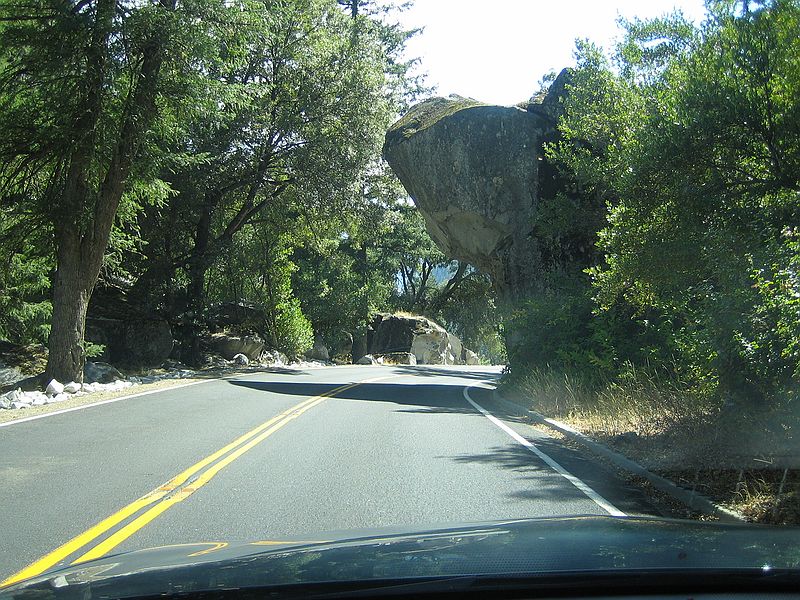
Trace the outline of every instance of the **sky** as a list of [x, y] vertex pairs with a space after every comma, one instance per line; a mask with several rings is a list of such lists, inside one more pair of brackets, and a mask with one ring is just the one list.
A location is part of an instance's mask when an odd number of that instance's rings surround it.
[[510, 105], [528, 99], [538, 88], [541, 77], [552, 70], [558, 71], [572, 64], [575, 38], [587, 38], [608, 48], [620, 34], [616, 21], [618, 16], [647, 18], [654, 17], [678, 8], [689, 18], [700, 23], [704, 14], [703, 0], [417, 0], [414, 6], [398, 16], [400, 21], [406, 28], [424, 27], [424, 31], [408, 42], [407, 56], [421, 58], [420, 71], [428, 73], [427, 84], [437, 86], [436, 95], [445, 96], [454, 93], [489, 103]]

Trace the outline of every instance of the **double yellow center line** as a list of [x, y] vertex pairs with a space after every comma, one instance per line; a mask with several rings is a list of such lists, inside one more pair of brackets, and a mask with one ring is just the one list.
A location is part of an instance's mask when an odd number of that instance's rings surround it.
[[212, 479], [220, 471], [271, 435], [327, 398], [362, 384], [388, 378], [379, 377], [337, 387], [330, 391], [299, 403], [244, 434], [222, 448], [186, 469], [162, 485], [126, 506], [15, 574], [0, 582], [0, 588], [37, 576], [78, 552], [117, 526], [149, 506], [145, 511], [76, 558], [71, 564], [76, 564], [98, 558], [110, 551], [172, 506], [186, 499]]

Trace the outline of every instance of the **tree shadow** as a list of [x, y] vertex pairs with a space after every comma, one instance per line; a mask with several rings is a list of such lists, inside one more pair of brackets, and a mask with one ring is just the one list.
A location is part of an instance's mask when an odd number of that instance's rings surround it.
[[[328, 396], [337, 399], [370, 402], [383, 402], [408, 407], [397, 411], [412, 414], [460, 414], [483, 417], [480, 413], [467, 404], [463, 396], [464, 384], [430, 383], [411, 383], [405, 384], [383, 383], [362, 383], [337, 392], [343, 383], [324, 383], [292, 381], [255, 381], [231, 379], [227, 382], [235, 386], [281, 395], [288, 395], [305, 397]], [[492, 414], [500, 418], [511, 421], [523, 421], [524, 417], [502, 410], [495, 410], [493, 406]], [[487, 401], [480, 396], [491, 394], [490, 390], [475, 389], [472, 393], [483, 402]]]
[[500, 372], [495, 370], [490, 370], [486, 367], [476, 367], [488, 369], [481, 371], [476, 371], [474, 366], [471, 371], [462, 366], [457, 366], [453, 368], [449, 368], [437, 366], [417, 365], [395, 365], [394, 370], [399, 374], [405, 373], [425, 377], [450, 377], [463, 379], [480, 380], [493, 380], [500, 377]]
[[[511, 498], [526, 500], [590, 501], [589, 498], [529, 450], [515, 443], [502, 446], [497, 446], [486, 452], [478, 454], [469, 454], [440, 458], [448, 458], [458, 463], [490, 465], [517, 473], [524, 482], [524, 489], [507, 494]], [[594, 461], [588, 456], [566, 447], [554, 438], [543, 437], [535, 439], [525, 436], [540, 450], [558, 462], [564, 468], [624, 512], [630, 514], [663, 514], [648, 502], [640, 488], [623, 480]], [[614, 489], [613, 499], [603, 492]], [[598, 507], [598, 513], [605, 514], [604, 510]]]

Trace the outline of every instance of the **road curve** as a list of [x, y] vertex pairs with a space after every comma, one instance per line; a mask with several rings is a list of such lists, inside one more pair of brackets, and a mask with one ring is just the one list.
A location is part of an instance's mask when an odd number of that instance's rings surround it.
[[275, 541], [332, 537], [346, 531], [386, 527], [420, 528], [501, 519], [580, 514], [655, 514], [642, 495], [586, 456], [569, 449], [495, 406], [485, 385], [497, 377], [498, 369], [475, 367], [339, 367], [294, 371], [278, 369], [217, 380], [0, 428], [0, 580], [22, 571], [31, 575], [53, 566], [115, 552], [196, 541]]

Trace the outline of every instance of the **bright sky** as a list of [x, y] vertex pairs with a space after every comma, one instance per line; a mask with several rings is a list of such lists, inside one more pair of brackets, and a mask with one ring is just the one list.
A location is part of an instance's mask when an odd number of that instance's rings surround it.
[[414, 6], [399, 17], [405, 28], [424, 27], [424, 31], [408, 43], [408, 57], [421, 57], [421, 71], [428, 73], [428, 85], [436, 85], [436, 95], [446, 96], [453, 93], [490, 103], [513, 104], [529, 98], [536, 91], [540, 78], [550, 70], [559, 70], [574, 63], [573, 52], [575, 38], [587, 38], [608, 48], [620, 32], [616, 24], [617, 16], [652, 18], [678, 7], [688, 17], [699, 22], [704, 16], [703, 0], [416, 0]]

